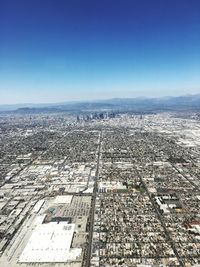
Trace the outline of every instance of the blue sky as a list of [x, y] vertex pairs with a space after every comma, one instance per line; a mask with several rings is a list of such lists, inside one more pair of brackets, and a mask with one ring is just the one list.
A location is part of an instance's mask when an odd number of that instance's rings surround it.
[[48, 0], [0, 0], [0, 104], [21, 103], [33, 103], [56, 102], [72, 100], [103, 99], [115, 97], [129, 97], [146, 96], [150, 97], [200, 93], [200, 0], [194, 0]]

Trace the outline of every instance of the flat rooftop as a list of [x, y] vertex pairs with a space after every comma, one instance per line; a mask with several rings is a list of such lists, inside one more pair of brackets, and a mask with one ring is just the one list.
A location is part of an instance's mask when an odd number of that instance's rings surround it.
[[[59, 223], [55, 222], [51, 222], [46, 224], [39, 224], [34, 230], [30, 238], [19, 259], [19, 262], [23, 263], [34, 262], [67, 262], [69, 258], [71, 261], [73, 257], [73, 249], [70, 253], [70, 248], [75, 228], [75, 224], [69, 224], [66, 222], [61, 222]], [[76, 252], [74, 257], [78, 256]]]
[[72, 200], [73, 196], [71, 195], [62, 195], [64, 196], [60, 195], [62, 196], [56, 196], [56, 197], [54, 201], [55, 204], [70, 204]]

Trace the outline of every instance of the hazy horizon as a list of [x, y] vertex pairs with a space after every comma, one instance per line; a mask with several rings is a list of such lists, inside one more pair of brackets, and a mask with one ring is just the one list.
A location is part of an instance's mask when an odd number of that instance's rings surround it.
[[0, 2], [0, 22], [2, 26], [0, 30], [0, 104], [41, 103], [52, 103], [70, 101], [79, 101], [114, 98], [154, 97], [175, 96], [200, 93], [200, 7], [200, 2], [193, 0], [170, 0], [166, 1], [154, 0], [97, 1], [85, 0], [66, 1], [62, 0], [27, 1], [23, 0], [15, 1], [9, 0]]
[[13, 106], [24, 106], [31, 107], [36, 105], [37, 106], [48, 106], [64, 104], [63, 105], [70, 103], [68, 104], [79, 103], [102, 103], [105, 101], [110, 101], [119, 99], [123, 100], [134, 99], [143, 100], [159, 99], [163, 100], [172, 98], [187, 97], [191, 97], [200, 96], [199, 92], [195, 94], [191, 94], [175, 95], [168, 95], [152, 97], [148, 96], [144, 96], [126, 97], [117, 97], [103, 98], [89, 99], [71, 100], [67, 100], [48, 102], [33, 102], [9, 103], [11, 104], [7, 103], [1, 104], [0, 102], [0, 107]]

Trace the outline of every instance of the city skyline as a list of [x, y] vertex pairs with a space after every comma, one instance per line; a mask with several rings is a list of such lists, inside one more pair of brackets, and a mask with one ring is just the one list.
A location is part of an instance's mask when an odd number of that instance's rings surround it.
[[1, 41], [0, 46], [0, 104], [61, 102], [65, 101], [105, 99], [119, 97], [132, 97], [145, 96], [149, 97], [172, 96], [188, 94], [195, 94], [200, 92], [200, 80], [199, 76], [200, 68], [200, 20], [199, 16], [200, 6], [199, 1], [192, 0], [158, 1], [84, 1], [26, 1], [21, 0], [17, 1], [1, 1], [0, 22], [2, 26], [0, 30]]

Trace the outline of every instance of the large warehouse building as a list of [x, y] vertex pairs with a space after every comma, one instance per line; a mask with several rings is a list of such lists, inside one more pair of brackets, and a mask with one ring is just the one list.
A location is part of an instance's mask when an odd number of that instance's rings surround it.
[[55, 222], [51, 222], [46, 224], [39, 224], [34, 230], [28, 242], [19, 259], [19, 262], [25, 262], [23, 263], [34, 262], [66, 262], [69, 260], [75, 259], [81, 255], [81, 249], [70, 249], [75, 227], [75, 224], [69, 224], [66, 222], [61, 222], [59, 223]]

